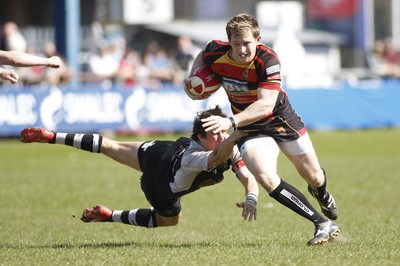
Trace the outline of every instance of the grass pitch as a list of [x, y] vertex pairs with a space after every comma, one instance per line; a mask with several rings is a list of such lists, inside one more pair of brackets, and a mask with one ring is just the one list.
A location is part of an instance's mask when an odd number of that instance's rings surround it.
[[[149, 229], [119, 224], [105, 223], [84, 224], [79, 219], [83, 208], [103, 204], [114, 209], [129, 209], [149, 206], [140, 189], [138, 173], [103, 156], [60, 145], [38, 144], [24, 144], [15, 139], [0, 141], [0, 265], [247, 265], [397, 265], [400, 260], [400, 209], [398, 204], [400, 187], [400, 129], [380, 129], [376, 130], [310, 132], [320, 160], [328, 175], [328, 188], [333, 194], [338, 204], [341, 233], [337, 241], [314, 247], [308, 247], [305, 242], [313, 236], [312, 224], [279, 205], [262, 190], [259, 197], [257, 222], [242, 221], [240, 209], [235, 207], [235, 203], [244, 199], [243, 189], [230, 170], [222, 183], [212, 187], [207, 187], [182, 198], [183, 221], [176, 227]], [[305, 184], [285, 157], [281, 155], [278, 166], [281, 177], [299, 188], [316, 207], [318, 203], [307, 193]], [[174, 139], [178, 136], [170, 136], [148, 137]]]

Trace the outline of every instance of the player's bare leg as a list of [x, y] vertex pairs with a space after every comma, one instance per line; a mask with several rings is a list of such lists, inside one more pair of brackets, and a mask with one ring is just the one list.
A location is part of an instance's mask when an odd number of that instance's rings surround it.
[[313, 197], [317, 199], [322, 211], [329, 219], [334, 220], [338, 219], [338, 210], [334, 198], [327, 190], [327, 184], [326, 173], [321, 167], [309, 136], [307, 134], [294, 141], [279, 143], [281, 149], [296, 168], [298, 172], [308, 184], [308, 190]]
[[324, 217], [313, 207], [302, 193], [294, 187], [280, 178], [277, 173], [277, 160], [279, 153], [279, 148], [275, 141], [270, 136], [246, 141], [241, 148], [241, 152], [245, 163], [248, 168], [253, 174], [257, 180], [269, 194], [275, 200], [313, 223], [315, 227], [314, 237], [307, 243], [310, 245], [323, 244], [339, 232], [339, 226]]
[[141, 171], [138, 158], [138, 151], [143, 142], [122, 142], [111, 140], [105, 137], [103, 137], [102, 143], [101, 147], [100, 152], [105, 155], [120, 163], [127, 165], [139, 171]]
[[111, 158], [116, 161], [131, 167], [139, 171], [140, 171], [140, 168], [137, 156], [137, 152], [140, 146], [144, 142], [120, 142], [112, 140], [98, 134], [91, 134], [69, 133], [55, 132], [42, 128], [26, 128], [21, 131], [20, 136], [21, 142], [28, 143], [36, 142], [41, 143], [60, 144], [95, 153], [101, 153]]
[[302, 155], [288, 155], [288, 158], [292, 161], [300, 175], [307, 181], [308, 185], [308, 190], [313, 197], [317, 200], [321, 208], [321, 211], [330, 219], [335, 221], [338, 217], [338, 211], [336, 203], [332, 195], [327, 191], [326, 186], [327, 184], [326, 179], [325, 172], [320, 166], [316, 157], [315, 152]]

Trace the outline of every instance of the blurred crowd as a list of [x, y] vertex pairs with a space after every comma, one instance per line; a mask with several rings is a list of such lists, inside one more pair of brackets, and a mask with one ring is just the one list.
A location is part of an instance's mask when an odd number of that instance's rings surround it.
[[394, 48], [393, 42], [391, 38], [387, 38], [383, 39], [379, 39], [375, 41], [373, 49], [370, 54], [368, 58], [368, 64], [370, 69], [377, 75], [383, 78], [400, 78], [400, 55], [399, 51]]
[[[129, 89], [136, 86], [140, 86], [156, 90], [162, 88], [164, 83], [168, 83], [178, 88], [182, 85], [194, 59], [201, 49], [195, 46], [190, 38], [185, 36], [178, 37], [174, 49], [166, 49], [162, 43], [154, 39], [149, 41], [143, 51], [134, 50], [128, 46], [125, 37], [110, 41], [104, 40], [98, 41], [82, 64], [78, 79], [81, 83], [90, 83], [95, 82], [101, 84], [103, 88], [109, 88], [114, 85], [122, 86]], [[46, 41], [42, 48], [38, 50], [29, 45], [17, 25], [13, 22], [7, 22], [2, 25], [0, 32], [0, 50], [8, 51], [13, 50], [21, 51], [41, 56], [50, 57], [54, 55], [60, 56], [63, 61], [63, 65], [58, 69], [51, 69], [39, 66], [37, 67], [27, 67], [15, 69], [20, 76], [20, 85], [36, 85], [45, 84], [56, 85], [68, 83], [74, 75], [78, 75], [68, 65], [65, 59], [59, 54], [53, 41]], [[9, 66], [2, 66], [5, 68], [12, 68]]]
[[128, 48], [125, 39], [108, 43], [104, 43], [98, 46], [95, 52], [90, 55], [88, 61], [88, 70], [81, 79], [83, 81], [91, 81], [107, 83], [116, 83], [125, 87], [131, 87], [137, 85], [152, 89], [160, 89], [164, 83], [168, 83], [178, 87], [181, 86], [194, 59], [201, 49], [195, 46], [190, 38], [183, 36], [177, 39], [176, 47], [173, 49], [165, 49], [162, 44], [155, 40], [150, 41], [143, 52]]

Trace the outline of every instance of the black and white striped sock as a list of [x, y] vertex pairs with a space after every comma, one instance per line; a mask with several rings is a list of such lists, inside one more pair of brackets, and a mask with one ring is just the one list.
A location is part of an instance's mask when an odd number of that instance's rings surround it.
[[100, 153], [101, 145], [103, 136], [96, 134], [80, 134], [66, 133], [62, 133], [56, 132], [55, 139], [55, 143], [60, 144], [62, 144], [78, 148], [84, 150], [92, 152]]
[[114, 210], [112, 216], [112, 220], [113, 222], [117, 222], [150, 228], [153, 228], [158, 227], [156, 220], [156, 214], [154, 209], [153, 208], [150, 208], [146, 209], [137, 209], [121, 211], [122, 210]]

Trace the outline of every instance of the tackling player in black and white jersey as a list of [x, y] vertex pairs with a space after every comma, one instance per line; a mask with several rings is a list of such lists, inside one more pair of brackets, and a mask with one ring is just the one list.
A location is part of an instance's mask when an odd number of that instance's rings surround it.
[[217, 107], [198, 113], [193, 124], [193, 132], [191, 138], [182, 137], [175, 141], [167, 141], [155, 140], [143, 142], [118, 142], [96, 134], [74, 134], [54, 132], [41, 128], [26, 128], [21, 131], [21, 141], [27, 143], [34, 142], [62, 144], [72, 146], [87, 151], [101, 153], [117, 161], [143, 173], [141, 180], [141, 187], [152, 208], [141, 208], [129, 210], [111, 210], [103, 205], [99, 205], [84, 210], [81, 218], [82, 222], [118, 222], [151, 228], [159, 226], [173, 226], [179, 223], [182, 214], [180, 198], [205, 186], [217, 184], [223, 180], [223, 175], [231, 166], [236, 175], [245, 188], [246, 198], [244, 202], [237, 203], [238, 207], [243, 208], [242, 215], [245, 220], [256, 219], [256, 206], [258, 195], [258, 186], [256, 181], [244, 164], [235, 143], [244, 134], [236, 130], [230, 136], [223, 131], [216, 133], [204, 131], [201, 120], [212, 115], [226, 117], [221, 108]]
[[[309, 192], [317, 199], [322, 211], [329, 219], [336, 220], [338, 216], [338, 212], [334, 198], [326, 189], [327, 183], [325, 172], [321, 167], [304, 123], [292, 107], [287, 94], [281, 86], [281, 65], [277, 54], [269, 47], [261, 43], [260, 28], [257, 21], [253, 16], [246, 14], [239, 14], [228, 21], [226, 28], [228, 42], [216, 40], [210, 41], [204, 49], [196, 58], [188, 79], [192, 76], [195, 70], [206, 65], [213, 73], [225, 91], [230, 102], [233, 116], [228, 118], [217, 116], [211, 116], [203, 120], [206, 132], [214, 132], [225, 131], [232, 127], [249, 132], [247, 136], [243, 137], [238, 143], [244, 161], [246, 165], [270, 196], [285, 206], [314, 223], [315, 227], [314, 237], [308, 241], [309, 245], [322, 244], [339, 234], [339, 226], [318, 213], [307, 200], [303, 194], [280, 178], [277, 172], [277, 162], [279, 151], [284, 153], [307, 183]], [[202, 99], [187, 93], [194, 100]]]

